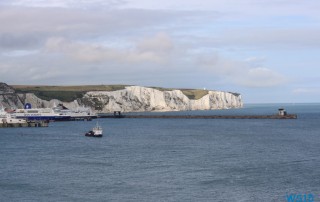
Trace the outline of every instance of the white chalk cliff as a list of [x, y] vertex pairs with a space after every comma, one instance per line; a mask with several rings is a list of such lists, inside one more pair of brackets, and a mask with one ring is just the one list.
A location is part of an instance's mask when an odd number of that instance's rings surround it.
[[100, 104], [100, 111], [105, 112], [121, 111], [126, 112], [151, 111], [169, 111], [192, 110], [209, 110], [218, 109], [239, 108], [243, 106], [241, 95], [233, 93], [218, 91], [208, 91], [208, 94], [197, 100], [190, 99], [179, 90], [166, 91], [162, 91], [152, 88], [136, 86], [125, 87], [125, 90], [111, 91], [95, 91], [87, 92], [81, 100], [85, 103], [94, 102], [96, 106]]
[[106, 113], [115, 111], [130, 112], [157, 111], [171, 111], [194, 110], [211, 110], [218, 109], [239, 108], [243, 106], [240, 94], [220, 91], [208, 91], [208, 93], [201, 98], [196, 100], [190, 99], [180, 90], [162, 91], [152, 88], [136, 86], [129, 86], [122, 90], [112, 91], [92, 91], [88, 92], [81, 98], [76, 99], [72, 102], [65, 102], [55, 99], [48, 101], [38, 98], [35, 94], [31, 93], [16, 94], [11, 87], [1, 82], [0, 89], [0, 98], [1, 104], [5, 107], [22, 108], [24, 103], [31, 103], [34, 108], [41, 108], [52, 107], [58, 104], [62, 104], [70, 109], [76, 110], [83, 107], [90, 107], [93, 111]]

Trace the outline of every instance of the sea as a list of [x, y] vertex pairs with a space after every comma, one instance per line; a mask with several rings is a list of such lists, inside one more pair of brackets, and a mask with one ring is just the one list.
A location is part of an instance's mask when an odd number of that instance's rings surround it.
[[[0, 201], [6, 202], [35, 201], [45, 202], [68, 201], [86, 202], [91, 201], [132, 201], [143, 202], [172, 201], [176, 202], [237, 201], [320, 201], [320, 104], [246, 104], [242, 109], [152, 113], [150, 114], [183, 115], [263, 115], [276, 114], [279, 108], [285, 108], [288, 113], [297, 114], [299, 118], [290, 120], [245, 119], [97, 119], [92, 121], [54, 122], [43, 128], [0, 128]], [[102, 126], [104, 136], [100, 138], [86, 137], [85, 133], [94, 127], [97, 122]]]

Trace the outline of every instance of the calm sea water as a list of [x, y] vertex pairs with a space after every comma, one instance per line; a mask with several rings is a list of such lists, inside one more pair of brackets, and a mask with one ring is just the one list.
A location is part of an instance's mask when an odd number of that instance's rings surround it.
[[320, 200], [320, 104], [282, 105], [248, 105], [242, 109], [212, 111], [174, 112], [180, 114], [270, 114], [277, 113], [277, 107], [285, 107], [289, 113], [298, 113], [298, 120], [232, 120], [170, 119], [98, 119], [99, 123], [104, 127], [104, 138], [85, 137], [84, 133], [93, 127], [97, 121], [85, 122], [52, 122], [48, 128], [20, 128], [0, 129], [0, 201], [287, 201], [287, 194], [313, 194], [315, 202]]

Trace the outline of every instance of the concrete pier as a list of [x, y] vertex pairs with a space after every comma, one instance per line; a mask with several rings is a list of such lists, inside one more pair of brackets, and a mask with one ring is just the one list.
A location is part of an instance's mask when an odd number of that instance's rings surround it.
[[25, 123], [0, 123], [0, 128], [9, 128], [26, 127], [48, 127], [49, 123], [50, 122], [44, 121], [29, 121]]
[[167, 115], [159, 116], [146, 116], [142, 115], [138, 116], [134, 116], [130, 115], [131, 116], [126, 116], [123, 118], [156, 118], [175, 119], [296, 119], [297, 117], [297, 115], [292, 114], [290, 115], [281, 116], [277, 115], [244, 115], [240, 116], [232, 115], [220, 115], [202, 116], [193, 115], [179, 116], [171, 116]]

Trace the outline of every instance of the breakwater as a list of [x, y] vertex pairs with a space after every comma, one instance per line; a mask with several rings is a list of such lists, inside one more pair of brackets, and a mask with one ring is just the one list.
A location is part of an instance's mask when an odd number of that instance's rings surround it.
[[149, 118], [168, 119], [297, 119], [297, 115], [296, 114], [278, 115], [231, 115], [106, 115], [102, 115], [102, 114], [97, 117], [102, 118], [140, 118], [145, 119]]
[[27, 121], [29, 122], [19, 123], [0, 123], [0, 128], [9, 128], [26, 127], [48, 127], [49, 123], [48, 121]]

